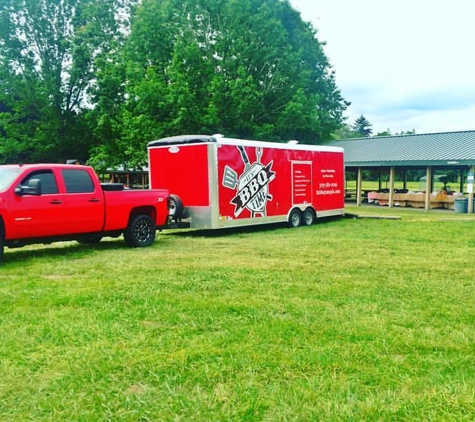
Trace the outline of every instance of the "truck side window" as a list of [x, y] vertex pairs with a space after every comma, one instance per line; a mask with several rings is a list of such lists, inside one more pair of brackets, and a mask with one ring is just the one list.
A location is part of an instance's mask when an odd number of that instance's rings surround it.
[[94, 185], [88, 172], [84, 170], [76, 169], [69, 169], [67, 170], [62, 170], [62, 173], [66, 187], [67, 193], [89, 193], [94, 191]]
[[31, 173], [28, 177], [21, 182], [22, 185], [27, 185], [31, 179], [39, 179], [41, 182], [41, 190], [42, 194], [57, 194], [58, 190], [57, 183], [54, 174], [50, 171], [46, 170], [44, 171], [39, 171]]

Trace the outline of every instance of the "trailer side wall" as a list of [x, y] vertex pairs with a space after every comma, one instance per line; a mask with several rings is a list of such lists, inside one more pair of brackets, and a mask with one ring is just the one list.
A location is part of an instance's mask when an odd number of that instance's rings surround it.
[[340, 215], [344, 214], [344, 159], [342, 150], [322, 147], [300, 146], [296, 147], [264, 142], [239, 140], [223, 138], [217, 141], [191, 143], [161, 144], [149, 147], [150, 175], [151, 188], [166, 187], [171, 193], [179, 196], [186, 210], [185, 217], [189, 219], [192, 228], [217, 228], [249, 225], [287, 221], [292, 209], [297, 208], [303, 212], [308, 208], [312, 209], [317, 217]]

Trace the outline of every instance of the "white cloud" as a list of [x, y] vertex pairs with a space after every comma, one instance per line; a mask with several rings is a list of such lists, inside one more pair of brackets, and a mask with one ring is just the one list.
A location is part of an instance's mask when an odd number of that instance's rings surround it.
[[471, 0], [456, 0], [441, 2], [426, 0], [289, 0], [293, 7], [301, 12], [303, 20], [311, 22], [317, 30], [318, 39], [327, 43], [324, 49], [336, 73], [336, 81], [345, 99], [352, 103], [347, 113], [349, 123], [362, 114], [371, 122], [375, 133], [389, 128], [393, 132], [415, 129], [417, 133], [475, 129], [475, 48], [475, 26], [472, 21], [475, 14], [475, 2]]

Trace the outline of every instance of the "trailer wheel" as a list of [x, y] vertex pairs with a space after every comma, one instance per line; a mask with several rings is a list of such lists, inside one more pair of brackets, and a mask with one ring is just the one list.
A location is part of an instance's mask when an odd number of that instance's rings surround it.
[[154, 220], [149, 216], [144, 214], [132, 215], [128, 226], [124, 232], [124, 238], [126, 243], [131, 247], [146, 247], [152, 245], [155, 239], [156, 233], [156, 226]]
[[306, 209], [303, 214], [303, 221], [304, 225], [309, 226], [314, 224], [316, 219], [315, 211], [311, 208], [310, 207]]
[[294, 208], [290, 213], [288, 223], [289, 227], [291, 227], [292, 228], [301, 226], [302, 222], [302, 214], [300, 210], [296, 208]]
[[169, 197], [168, 202], [169, 214], [174, 220], [181, 218], [183, 213], [183, 204], [181, 200], [178, 195], [171, 194]]

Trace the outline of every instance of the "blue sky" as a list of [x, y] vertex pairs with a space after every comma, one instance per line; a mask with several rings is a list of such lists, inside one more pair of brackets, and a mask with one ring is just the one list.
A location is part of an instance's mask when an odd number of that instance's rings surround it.
[[475, 0], [357, 0], [290, 0], [291, 5], [301, 13], [303, 20], [311, 22], [317, 30], [317, 39], [327, 42], [324, 50], [336, 73], [336, 81], [344, 98], [352, 103], [346, 114], [350, 124], [362, 113], [373, 125], [373, 134], [390, 128], [392, 133], [414, 129], [418, 133], [431, 133], [475, 129]]

